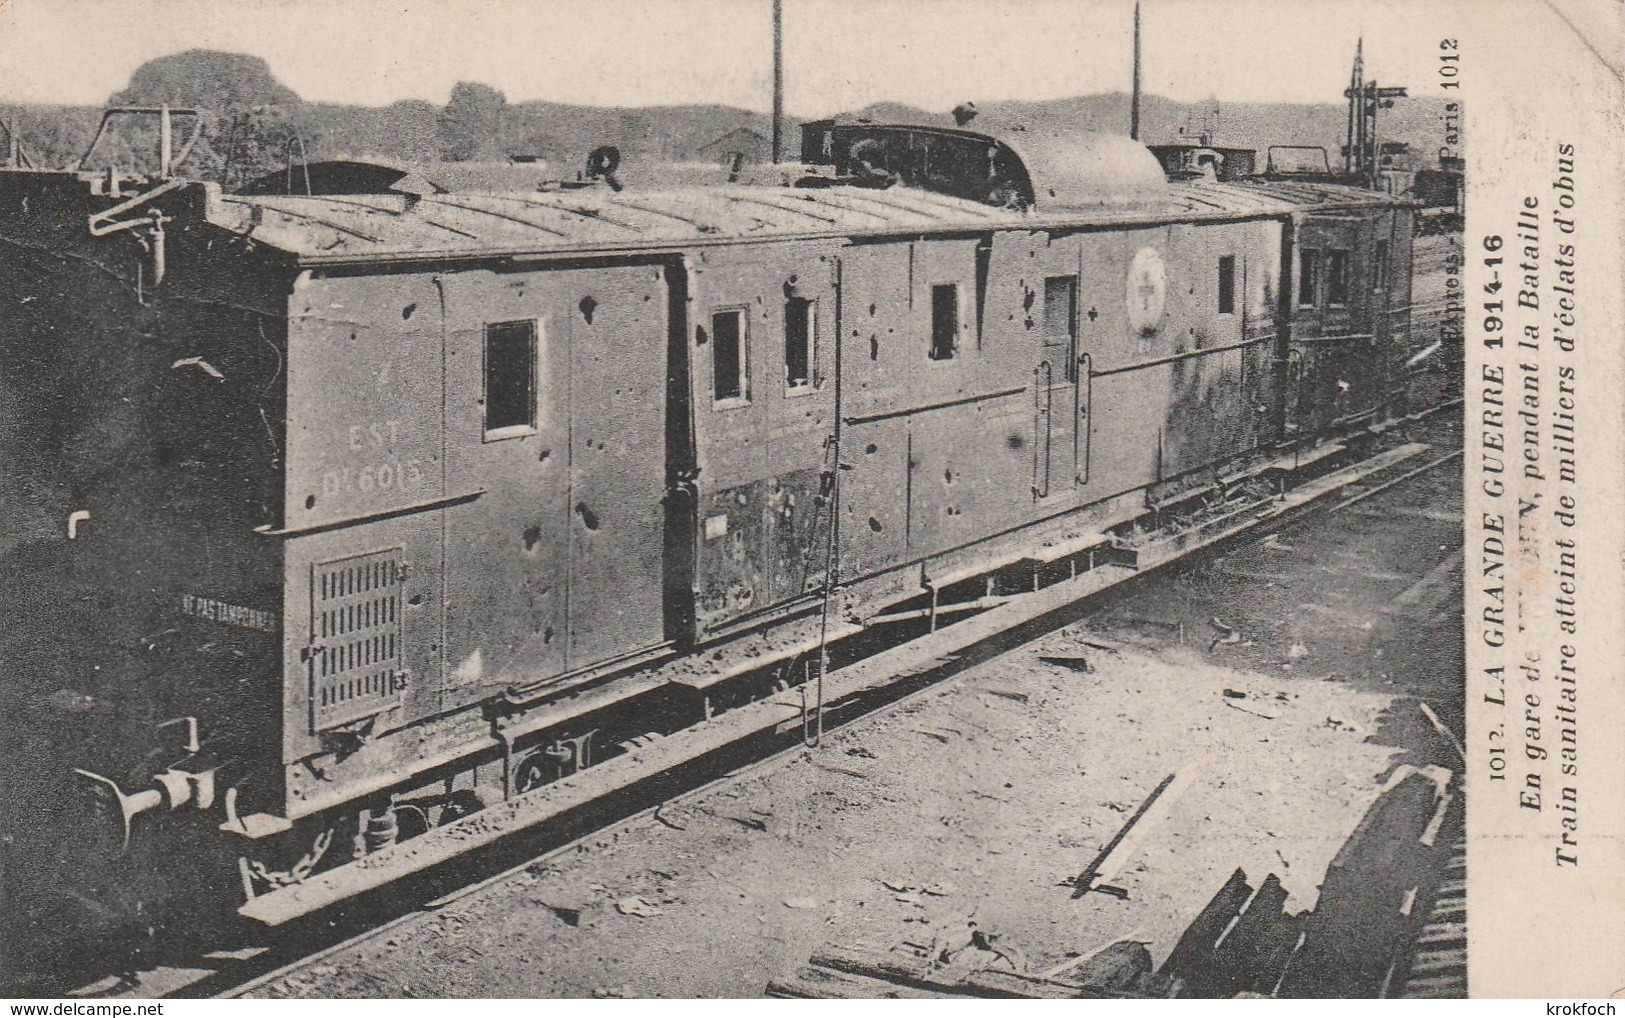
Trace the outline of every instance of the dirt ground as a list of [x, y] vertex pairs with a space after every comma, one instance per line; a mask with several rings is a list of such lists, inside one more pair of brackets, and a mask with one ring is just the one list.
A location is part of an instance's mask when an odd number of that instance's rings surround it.
[[[1452, 764], [1446, 743], [1421, 720], [1416, 698], [1460, 723], [1459, 471], [1444, 468], [1434, 478], [1170, 574], [1146, 578], [1083, 621], [979, 667], [886, 713], [854, 723], [780, 764], [677, 802], [257, 991], [262, 996], [756, 997], [828, 942], [882, 947], [961, 943], [973, 924], [1014, 964], [1035, 973], [1124, 937], [1145, 942], [1159, 963], [1197, 912], [1238, 866], [1255, 882], [1274, 872], [1290, 893], [1289, 912], [1313, 907], [1325, 869], [1399, 762]], [[1113, 883], [1128, 897], [1093, 893], [1076, 900], [1066, 882], [1081, 872], [1163, 778], [1178, 771], [1191, 782]]]

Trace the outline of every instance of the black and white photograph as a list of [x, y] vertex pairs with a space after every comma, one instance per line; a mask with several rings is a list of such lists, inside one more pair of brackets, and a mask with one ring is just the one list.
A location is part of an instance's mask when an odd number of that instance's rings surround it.
[[1621, 9], [1615, 3], [1154, 0], [180, 0], [0, 0], [0, 996], [41, 1003], [202, 998], [554, 998], [1085, 999], [1605, 997], [1625, 982], [1625, 837], [1617, 730], [1621, 616]]

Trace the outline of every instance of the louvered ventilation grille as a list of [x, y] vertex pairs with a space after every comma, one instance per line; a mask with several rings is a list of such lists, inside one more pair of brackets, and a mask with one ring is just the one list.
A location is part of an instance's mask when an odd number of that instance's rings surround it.
[[313, 565], [312, 582], [312, 646], [311, 650], [313, 730], [319, 731], [376, 714], [398, 702], [407, 682], [401, 663], [401, 607], [403, 574], [400, 549], [392, 549]]

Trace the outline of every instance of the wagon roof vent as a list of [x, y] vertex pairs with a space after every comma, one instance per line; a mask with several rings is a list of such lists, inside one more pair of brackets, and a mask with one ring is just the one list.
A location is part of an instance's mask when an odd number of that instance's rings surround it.
[[809, 186], [826, 186], [835, 181], [879, 188], [901, 184], [993, 205], [1048, 210], [1161, 201], [1166, 197], [1164, 174], [1157, 159], [1139, 142], [1125, 137], [1089, 131], [1035, 129], [1023, 126], [985, 131], [912, 124], [882, 124], [840, 118], [804, 124], [802, 162], [834, 168], [836, 181], [821, 178], [808, 181]]

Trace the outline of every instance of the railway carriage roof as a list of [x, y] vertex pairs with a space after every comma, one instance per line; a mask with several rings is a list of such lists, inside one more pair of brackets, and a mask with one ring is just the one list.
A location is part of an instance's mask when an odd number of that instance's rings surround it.
[[1099, 204], [1083, 208], [1050, 207], [1024, 212], [909, 188], [874, 189], [848, 186], [820, 188], [717, 186], [659, 192], [613, 191], [598, 188], [553, 192], [467, 193], [422, 195], [221, 196], [211, 203], [210, 220], [310, 265], [525, 256], [560, 256], [666, 252], [707, 245], [826, 238], [950, 235], [1001, 229], [1081, 229], [1243, 219], [1409, 205], [1391, 196], [1334, 185], [1248, 181], [1225, 184], [1198, 182], [1169, 183], [1150, 200]]

